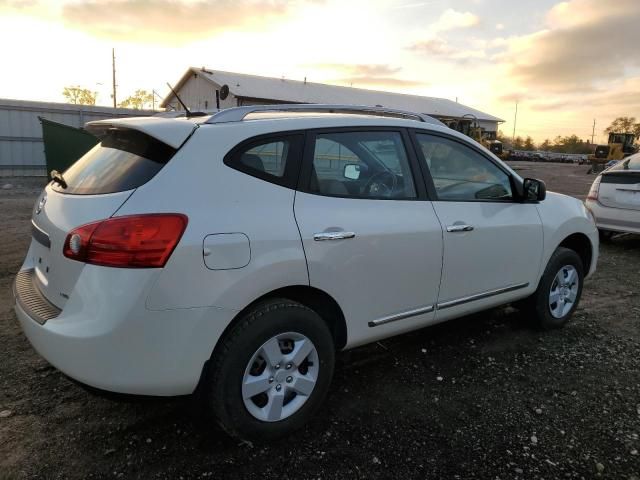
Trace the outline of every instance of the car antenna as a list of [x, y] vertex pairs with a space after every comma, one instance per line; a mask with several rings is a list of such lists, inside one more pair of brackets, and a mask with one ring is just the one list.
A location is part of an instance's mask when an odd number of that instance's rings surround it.
[[178, 101], [184, 109], [186, 113], [185, 114], [186, 118], [188, 118], [198, 116], [204, 116], [207, 114], [204, 112], [191, 112], [186, 105], [181, 99], [171, 85], [167, 82], [167, 85]]

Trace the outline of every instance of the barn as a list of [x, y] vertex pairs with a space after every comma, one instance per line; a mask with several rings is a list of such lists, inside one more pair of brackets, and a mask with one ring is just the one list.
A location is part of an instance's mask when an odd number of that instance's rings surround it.
[[[263, 105], [289, 103], [314, 103], [380, 106], [426, 114], [437, 118], [453, 128], [469, 135], [470, 128], [479, 128], [482, 132], [482, 137], [491, 140], [495, 139], [499, 124], [505, 120], [448, 99], [396, 93], [278, 78], [260, 76], [191, 67], [185, 73], [174, 87], [177, 94], [191, 111], [202, 111], [248, 105]], [[168, 110], [182, 110], [181, 106], [173, 93], [169, 93], [160, 105]]]

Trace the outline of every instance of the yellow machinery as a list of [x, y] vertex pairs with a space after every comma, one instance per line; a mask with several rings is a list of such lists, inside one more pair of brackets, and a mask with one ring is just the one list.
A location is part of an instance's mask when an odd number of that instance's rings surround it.
[[588, 156], [591, 163], [593, 172], [601, 170], [606, 163], [612, 160], [620, 160], [636, 152], [634, 144], [635, 140], [635, 134], [631, 133], [617, 133], [611, 132], [609, 136], [607, 145], [598, 145], [595, 150], [594, 154]]
[[480, 127], [474, 126], [470, 126], [468, 136], [469, 136], [488, 149], [497, 156], [502, 159], [506, 159], [508, 157], [508, 153], [504, 151], [502, 142], [498, 140], [491, 140], [487, 138], [483, 135], [483, 131]]

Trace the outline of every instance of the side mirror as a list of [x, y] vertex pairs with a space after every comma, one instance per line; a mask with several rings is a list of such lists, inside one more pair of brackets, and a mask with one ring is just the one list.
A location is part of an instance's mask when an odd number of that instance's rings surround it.
[[362, 169], [361, 171], [361, 166], [358, 164], [348, 164], [344, 166], [343, 176], [346, 178], [352, 180], [358, 180], [360, 176]]
[[527, 201], [543, 201], [546, 197], [546, 187], [545, 183], [541, 180], [529, 178], [525, 178], [523, 182], [523, 186], [524, 198]]

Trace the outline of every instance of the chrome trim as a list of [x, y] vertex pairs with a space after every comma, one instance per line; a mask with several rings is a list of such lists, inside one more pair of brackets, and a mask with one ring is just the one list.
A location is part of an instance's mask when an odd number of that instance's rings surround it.
[[528, 287], [529, 282], [519, 284], [493, 290], [449, 301], [437, 304], [436, 308], [440, 310], [460, 305], [466, 303], [482, 299], [501, 294], [517, 290]]
[[51, 243], [49, 235], [35, 224], [34, 220], [31, 221], [32, 231], [32, 236], [36, 241], [42, 245], [47, 248], [51, 248]]
[[28, 269], [26, 270], [21, 270], [16, 276], [13, 286], [13, 294], [16, 302], [29, 317], [41, 325], [50, 320], [59, 316], [62, 310], [48, 301], [40, 291], [35, 283], [35, 269]]
[[435, 310], [435, 305], [431, 305], [392, 315], [368, 322], [368, 327], [374, 327], [415, 316], [422, 314], [429, 313]]
[[459, 224], [457, 225], [451, 225], [446, 227], [447, 232], [466, 232], [473, 231], [474, 227], [470, 225], [464, 224]]
[[316, 241], [339, 240], [344, 239], [350, 239], [355, 237], [355, 232], [349, 232], [340, 231], [336, 232], [325, 232], [317, 233], [313, 235], [313, 239]]
[[444, 126], [444, 124], [435, 118], [420, 113], [374, 106], [358, 105], [332, 104], [277, 104], [275, 105], [262, 105], [235, 107], [225, 109], [218, 112], [211, 116], [205, 123], [210, 124], [242, 121], [248, 115], [252, 113], [263, 112], [295, 112], [328, 113], [336, 113], [379, 116], [415, 120], [436, 125]]

